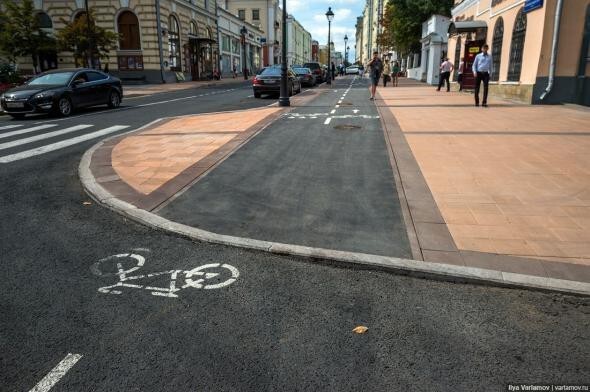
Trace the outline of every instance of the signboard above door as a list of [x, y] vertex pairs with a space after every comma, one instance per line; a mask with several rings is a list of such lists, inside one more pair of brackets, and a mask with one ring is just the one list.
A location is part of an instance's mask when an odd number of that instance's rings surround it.
[[543, 6], [543, 0], [525, 0], [524, 11], [526, 13], [527, 13], [536, 9], [544, 7]]

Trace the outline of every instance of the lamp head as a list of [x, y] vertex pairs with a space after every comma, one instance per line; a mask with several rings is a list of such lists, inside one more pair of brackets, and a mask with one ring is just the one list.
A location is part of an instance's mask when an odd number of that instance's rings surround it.
[[334, 16], [334, 14], [332, 10], [331, 11], [331, 7], [329, 7], [329, 8], [325, 15], [326, 15], [327, 18], [330, 23], [333, 20]]

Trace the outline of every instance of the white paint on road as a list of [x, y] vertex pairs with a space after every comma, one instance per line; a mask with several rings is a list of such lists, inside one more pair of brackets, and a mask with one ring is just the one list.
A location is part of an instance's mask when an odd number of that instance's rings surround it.
[[24, 125], [20, 124], [10, 124], [12, 125], [1, 126], [0, 129], [1, 130], [13, 129], [14, 128], [21, 127]]
[[359, 112], [359, 109], [353, 109], [353, 113], [356, 114]]
[[82, 358], [82, 355], [76, 354], [68, 353], [64, 359], [59, 363], [40, 381], [28, 392], [47, 392]]
[[332, 110], [331, 110], [330, 114], [335, 114], [336, 110], [334, 109]]
[[46, 139], [62, 135], [91, 127], [93, 125], [83, 124], [78, 125], [67, 128], [39, 135], [17, 140], [1, 144], [0, 145], [0, 150], [6, 149]]
[[55, 127], [58, 125], [56, 124], [45, 124], [43, 125], [39, 125], [34, 127], [22, 129], [15, 131], [9, 132], [2, 134], [0, 134], [0, 139], [20, 135], [37, 131], [49, 128]]
[[69, 139], [47, 145], [13, 154], [2, 157], [0, 157], [0, 163], [7, 163], [47, 153], [53, 151], [61, 149], [86, 141], [113, 133], [129, 127], [125, 125], [117, 125], [84, 135]]
[[329, 117], [325, 120], [324, 125], [328, 125], [331, 121], [331, 117]]

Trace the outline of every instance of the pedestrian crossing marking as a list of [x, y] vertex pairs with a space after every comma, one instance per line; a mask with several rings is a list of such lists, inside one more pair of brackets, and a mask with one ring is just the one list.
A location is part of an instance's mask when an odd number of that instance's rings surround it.
[[10, 142], [0, 144], [0, 150], [6, 149], [29, 143], [35, 142], [41, 140], [50, 138], [88, 128], [94, 125], [82, 124], [79, 125], [73, 126], [68, 128], [39, 135], [17, 140]]
[[3, 134], [0, 134], [0, 139], [23, 134], [33, 132], [40, 130], [51, 128], [57, 126], [57, 124], [42, 124], [44, 125], [39, 125], [34, 127], [22, 129], [15, 131], [8, 132]]
[[0, 129], [1, 130], [13, 129], [14, 128], [21, 127], [24, 125], [20, 124], [10, 124], [12, 125], [1, 126]]
[[[35, 148], [0, 157], [0, 163], [8, 163], [40, 155], [68, 147], [86, 141], [103, 136], [128, 128], [128, 125], [116, 125], [86, 134]], [[43, 137], [51, 134], [57, 136], [78, 130], [92, 127], [92, 125], [83, 124], [42, 135], [10, 142], [0, 145], [0, 147], [6, 145], [10, 145], [8, 148], [28, 143], [39, 140], [45, 139], [52, 136]], [[44, 129], [55, 126], [53, 123], [48, 126], [44, 126]]]

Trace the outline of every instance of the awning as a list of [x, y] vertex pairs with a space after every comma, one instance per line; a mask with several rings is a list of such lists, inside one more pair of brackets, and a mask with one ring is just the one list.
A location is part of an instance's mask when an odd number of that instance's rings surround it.
[[484, 21], [476, 20], [471, 21], [465, 21], [451, 22], [449, 26], [448, 31], [449, 35], [455, 35], [463, 33], [469, 33], [476, 32], [482, 29], [487, 31], [487, 23]]

